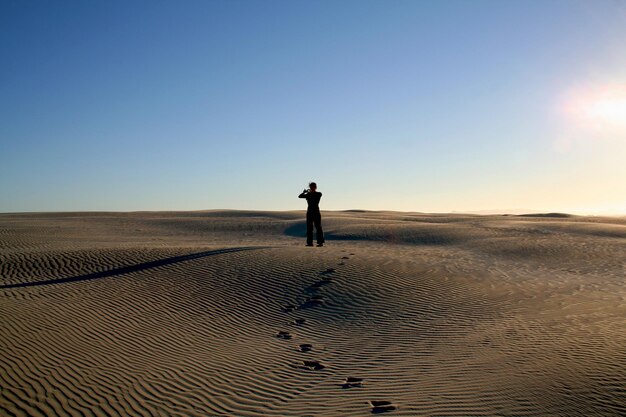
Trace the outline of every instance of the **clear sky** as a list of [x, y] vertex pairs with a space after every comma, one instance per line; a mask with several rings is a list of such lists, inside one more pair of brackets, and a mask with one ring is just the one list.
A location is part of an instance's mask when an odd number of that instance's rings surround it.
[[253, 209], [282, 210], [305, 208], [297, 197], [309, 180], [316, 180], [323, 195], [321, 209], [379, 209], [433, 212], [521, 209], [549, 211], [626, 213], [626, 0], [382, 1], [37, 1], [3, 0], [0, 4], [0, 212], [28, 211]]

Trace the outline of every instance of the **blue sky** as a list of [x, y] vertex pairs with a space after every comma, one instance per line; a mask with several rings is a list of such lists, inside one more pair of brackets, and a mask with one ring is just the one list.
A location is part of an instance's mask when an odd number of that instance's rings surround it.
[[304, 208], [296, 196], [312, 179], [324, 194], [322, 209], [379, 209], [436, 212], [515, 209], [585, 212], [626, 212], [626, 115], [621, 104], [626, 98], [626, 1], [546, 1], [160, 1], [138, 2], [2, 1], [0, 10], [0, 211], [268, 209], [281, 210]]

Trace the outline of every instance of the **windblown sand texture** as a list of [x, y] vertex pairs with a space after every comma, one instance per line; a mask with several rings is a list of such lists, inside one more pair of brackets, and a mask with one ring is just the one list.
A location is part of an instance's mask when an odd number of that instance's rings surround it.
[[11, 416], [361, 416], [379, 413], [390, 416], [447, 415], [626, 415], [626, 219], [561, 216], [478, 216], [356, 211], [322, 213], [328, 241], [326, 248], [304, 247], [304, 212], [213, 211], [177, 213], [0, 214], [0, 414]]

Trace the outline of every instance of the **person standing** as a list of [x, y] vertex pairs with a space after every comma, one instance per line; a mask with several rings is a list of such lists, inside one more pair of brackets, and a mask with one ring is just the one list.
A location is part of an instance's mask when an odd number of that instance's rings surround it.
[[318, 247], [322, 247], [325, 241], [321, 224], [321, 215], [319, 207], [319, 202], [322, 196], [322, 192], [317, 192], [317, 186], [315, 182], [311, 182], [309, 185], [310, 189], [305, 189], [299, 196], [299, 198], [306, 198], [308, 206], [306, 215], [307, 233], [307, 241], [306, 246], [313, 246], [313, 226], [315, 226]]

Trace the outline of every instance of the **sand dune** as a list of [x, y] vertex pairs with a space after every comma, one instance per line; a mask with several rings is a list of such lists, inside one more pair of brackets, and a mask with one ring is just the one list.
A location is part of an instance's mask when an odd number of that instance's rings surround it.
[[394, 416], [433, 415], [626, 415], [626, 219], [554, 215], [508, 216], [443, 215], [355, 211], [323, 213], [328, 245], [323, 248], [305, 248], [303, 212], [66, 213], [0, 215], [0, 414], [20, 416], [88, 415], [105, 416], [208, 416], [361, 416], [373, 413]]

